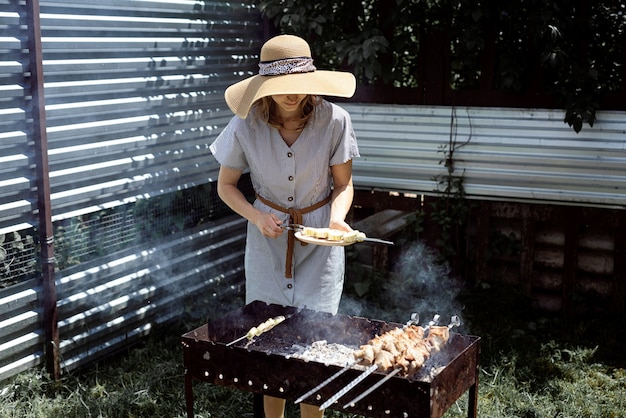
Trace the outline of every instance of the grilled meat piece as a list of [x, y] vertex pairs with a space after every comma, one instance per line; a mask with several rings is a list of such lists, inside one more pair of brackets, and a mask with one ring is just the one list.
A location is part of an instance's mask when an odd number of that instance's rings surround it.
[[449, 339], [449, 328], [445, 326], [431, 326], [425, 339], [424, 336], [424, 328], [413, 325], [402, 328], [396, 328], [372, 339], [353, 353], [355, 360], [366, 366], [376, 364], [380, 370], [387, 371], [400, 367], [404, 375], [415, 373], [434, 352], [438, 352]]
[[384, 371], [388, 371], [392, 370], [395, 366], [395, 361], [396, 357], [391, 353], [385, 350], [381, 349], [375, 355], [374, 363], [378, 366], [378, 369]]
[[432, 350], [436, 352], [440, 351], [444, 344], [445, 345], [449, 338], [449, 328], [446, 326], [434, 326], [430, 328], [426, 341], [430, 345]]
[[353, 355], [354, 355], [355, 360], [360, 360], [364, 364], [370, 365], [374, 363], [375, 354], [374, 349], [374, 345], [367, 344], [360, 346], [360, 350], [355, 351]]

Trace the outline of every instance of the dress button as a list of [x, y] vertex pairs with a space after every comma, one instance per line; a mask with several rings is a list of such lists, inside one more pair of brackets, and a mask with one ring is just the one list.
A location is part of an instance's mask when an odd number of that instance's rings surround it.
[[293, 181], [294, 179], [294, 177], [293, 176], [289, 176], [288, 179], [289, 181]]
[[292, 289], [293, 286], [290, 282], [287, 286], [288, 289]]
[[290, 159], [293, 155], [293, 153], [292, 152], [288, 152], [287, 155]]
[[288, 197], [288, 201], [291, 202], [295, 199], [292, 197]]

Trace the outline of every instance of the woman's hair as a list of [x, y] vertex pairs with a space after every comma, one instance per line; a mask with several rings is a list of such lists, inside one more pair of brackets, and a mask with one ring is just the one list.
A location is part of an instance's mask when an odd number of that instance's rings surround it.
[[[275, 108], [277, 106], [271, 96], [267, 96], [261, 98], [254, 103], [256, 115], [258, 117], [269, 125], [278, 129], [283, 128], [282, 120], [278, 119]], [[300, 132], [304, 127], [313, 114], [315, 107], [319, 102], [319, 96], [313, 95], [307, 95], [301, 102], [299, 107], [300, 117], [299, 119], [300, 123], [298, 129]]]

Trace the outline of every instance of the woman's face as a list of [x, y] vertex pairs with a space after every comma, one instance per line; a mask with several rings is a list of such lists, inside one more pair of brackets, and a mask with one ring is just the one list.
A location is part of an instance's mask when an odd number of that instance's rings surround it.
[[279, 113], [284, 114], [288, 114], [297, 112], [300, 108], [302, 102], [306, 96], [305, 94], [286, 94], [284, 95], [272, 95], [271, 98], [276, 104], [278, 108]]

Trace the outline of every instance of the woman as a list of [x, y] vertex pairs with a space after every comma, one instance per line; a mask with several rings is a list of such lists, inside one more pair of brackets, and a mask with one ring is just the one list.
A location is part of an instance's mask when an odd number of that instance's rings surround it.
[[[229, 207], [248, 220], [245, 256], [246, 304], [256, 300], [288, 306], [303, 307], [333, 313], [337, 312], [344, 280], [345, 260], [343, 247], [308, 245], [294, 239], [293, 231], [286, 231], [281, 227], [293, 223], [316, 227], [327, 227], [347, 231], [352, 230], [345, 220], [353, 200], [352, 159], [359, 155], [350, 117], [346, 111], [320, 97], [324, 95], [352, 97], [357, 83], [351, 73], [317, 70], [313, 64], [309, 46], [303, 39], [290, 35], [279, 35], [267, 41], [261, 48], [259, 74], [230, 86], [225, 93], [226, 102], [236, 115], [209, 148], [220, 164], [218, 182], [218, 195]], [[278, 418], [284, 415], [284, 399], [264, 396], [265, 418]], [[251, 205], [236, 185], [245, 169], [249, 171], [257, 198]], [[324, 413], [316, 406], [301, 404], [301, 417], [306, 418], [322, 417]]]

